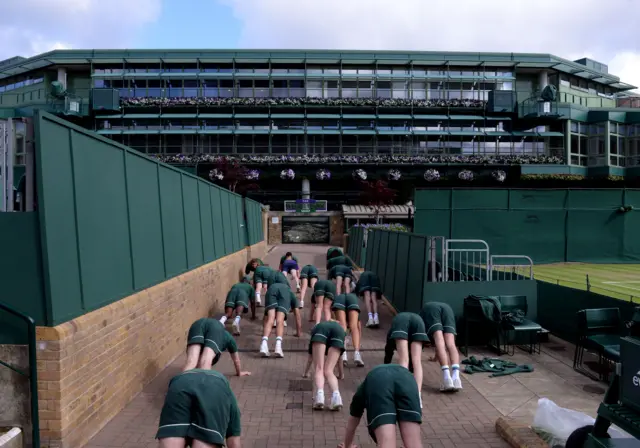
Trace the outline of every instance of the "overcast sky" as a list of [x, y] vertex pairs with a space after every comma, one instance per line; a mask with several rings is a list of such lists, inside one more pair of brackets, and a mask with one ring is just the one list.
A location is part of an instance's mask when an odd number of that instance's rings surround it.
[[0, 0], [0, 60], [18, 55], [27, 57], [56, 48], [264, 48], [474, 51], [530, 52], [551, 53], [571, 60], [586, 56], [608, 64], [610, 72], [625, 81], [640, 87], [640, 0], [610, 0], [606, 2], [591, 0], [229, 0]]

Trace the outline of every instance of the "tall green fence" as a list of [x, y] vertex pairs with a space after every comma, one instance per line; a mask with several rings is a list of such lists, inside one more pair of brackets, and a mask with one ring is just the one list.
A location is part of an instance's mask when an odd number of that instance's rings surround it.
[[[0, 302], [33, 318], [37, 325], [46, 325], [46, 310], [42, 277], [41, 250], [38, 217], [38, 212], [26, 213], [0, 213]], [[7, 313], [0, 312], [0, 344], [13, 343], [27, 343], [27, 330], [25, 322]]]
[[[553, 190], [497, 189], [429, 189], [415, 190], [415, 231], [420, 234], [458, 239], [478, 239], [487, 241], [493, 254], [529, 255], [535, 263], [574, 262], [612, 263], [619, 262], [640, 262], [640, 212], [640, 189], [563, 189]], [[631, 211], [620, 211], [625, 207], [632, 207]]]
[[362, 227], [352, 227], [348, 233], [348, 241], [347, 254], [350, 258], [356, 265], [360, 267], [364, 266], [365, 259], [364, 240], [366, 229]]
[[39, 112], [35, 116], [38, 202], [48, 325], [56, 325], [118, 300], [140, 290], [240, 250], [263, 239], [260, 207], [258, 203], [243, 198], [193, 175], [146, 157], [142, 154], [48, 114]]

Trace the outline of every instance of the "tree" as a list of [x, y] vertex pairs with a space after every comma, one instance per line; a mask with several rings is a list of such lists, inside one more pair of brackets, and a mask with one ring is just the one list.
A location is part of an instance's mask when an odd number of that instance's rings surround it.
[[385, 206], [392, 205], [397, 195], [397, 191], [388, 187], [388, 183], [381, 180], [375, 181], [362, 181], [363, 187], [362, 197], [365, 204], [371, 206], [374, 211], [375, 221], [379, 224], [381, 220], [381, 209]]
[[235, 160], [229, 160], [225, 158], [218, 163], [216, 168], [224, 177], [220, 182], [227, 185], [227, 187], [230, 191], [244, 194], [250, 191], [260, 189], [254, 178], [251, 177], [252, 170], [250, 170]]

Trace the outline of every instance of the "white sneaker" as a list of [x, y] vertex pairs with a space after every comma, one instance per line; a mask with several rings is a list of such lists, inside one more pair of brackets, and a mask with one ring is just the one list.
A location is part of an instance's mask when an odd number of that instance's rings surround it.
[[444, 379], [440, 387], [440, 391], [443, 392], [448, 392], [454, 390], [454, 383], [452, 379], [450, 378], [446, 378], [448, 379]]
[[285, 320], [283, 324], [284, 324], [284, 328], [285, 327], [289, 326], [287, 325], [287, 321]]
[[351, 284], [351, 290], [354, 291], [355, 291], [356, 287], [356, 283], [352, 281]]
[[256, 296], [256, 301], [255, 299], [256, 305], [257, 307], [261, 307], [262, 305], [261, 298], [257, 297]]
[[324, 409], [324, 403], [325, 399], [324, 395], [324, 391], [320, 390], [318, 390], [315, 397], [313, 407], [314, 410], [320, 410]]
[[300, 307], [301, 309], [304, 308], [304, 300], [301, 300], [300, 303]]
[[345, 350], [342, 355], [342, 361], [345, 366], [347, 365], [348, 361], [347, 351]]
[[456, 378], [454, 379], [453, 380], [453, 387], [455, 391], [459, 391], [463, 389], [462, 385], [461, 380], [460, 378]]
[[233, 335], [240, 335], [240, 323], [239, 321], [235, 321], [232, 324]]
[[226, 325], [227, 319], [227, 318], [228, 317], [225, 316], [221, 317], [219, 321], [224, 325]]
[[379, 318], [378, 316], [374, 316], [373, 321], [373, 326], [378, 326], [380, 325]]
[[263, 340], [261, 343], [260, 348], [260, 353], [262, 357], [269, 357], [270, 355], [267, 341]]
[[339, 411], [342, 409], [343, 405], [341, 397], [339, 394], [334, 394], [332, 396], [330, 408], [331, 411]]
[[364, 367], [364, 363], [361, 356], [360, 352], [356, 351], [354, 354], [354, 363], [355, 363], [357, 367]]
[[282, 348], [282, 345], [280, 341], [277, 341], [276, 344], [274, 352], [276, 357], [279, 358], [283, 358], [284, 356]]
[[369, 318], [366, 324], [366, 327], [372, 327], [374, 324], [374, 320], [372, 316], [371, 318]]

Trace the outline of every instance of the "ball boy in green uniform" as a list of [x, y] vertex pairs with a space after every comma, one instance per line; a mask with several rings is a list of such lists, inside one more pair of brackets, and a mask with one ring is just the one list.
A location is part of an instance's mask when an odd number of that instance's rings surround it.
[[304, 266], [301, 270], [300, 275], [301, 286], [300, 293], [300, 307], [304, 309], [304, 301], [307, 289], [310, 287], [312, 291], [319, 277], [317, 268], [314, 266], [309, 264]]
[[276, 336], [275, 353], [276, 357], [283, 358], [284, 356], [282, 349], [282, 340], [284, 332], [284, 323], [287, 315], [292, 309], [294, 314], [296, 322], [296, 337], [300, 336], [302, 330], [300, 309], [298, 300], [288, 284], [274, 283], [269, 288], [265, 297], [265, 314], [263, 328], [263, 335], [260, 347], [260, 354], [264, 357], [270, 357], [268, 341], [275, 320], [276, 324]]
[[356, 285], [355, 291], [357, 295], [363, 298], [368, 314], [368, 318], [366, 326], [376, 328], [380, 325], [377, 304], [377, 300], [381, 297], [382, 293], [380, 282], [377, 274], [371, 271], [364, 271], [360, 276]]
[[216, 371], [196, 369], [183, 372], [175, 376], [170, 382], [169, 387], [161, 413], [159, 427], [156, 436], [159, 441], [160, 448], [184, 448], [188, 445], [192, 448], [209, 448], [226, 446], [230, 448], [241, 448], [241, 417], [236, 398], [225, 376]]
[[[250, 303], [255, 301], [255, 290], [249, 283], [241, 282], [232, 286], [232, 287], [228, 293], [225, 303], [225, 314], [219, 321], [224, 325], [232, 316], [235, 309], [236, 316], [232, 324], [233, 332], [234, 335], [240, 335], [240, 327], [241, 315], [248, 312]], [[255, 318], [255, 303], [252, 307], [253, 318]]]
[[422, 448], [420, 426], [422, 419], [418, 389], [416, 383], [408, 370], [398, 364], [388, 364], [374, 367], [367, 375], [354, 394], [350, 407], [350, 416], [347, 422], [344, 442], [340, 447], [352, 447], [355, 432], [366, 409], [368, 431], [377, 446], [384, 448], [396, 447], [396, 425], [398, 423], [402, 440], [405, 448]]
[[312, 300], [315, 306], [314, 313], [314, 320], [317, 325], [321, 321], [323, 312], [326, 321], [331, 320], [331, 312], [330, 307], [334, 297], [337, 295], [335, 285], [332, 281], [323, 279], [316, 282], [314, 289]]
[[[348, 293], [350, 294], [339, 294], [335, 296], [331, 304], [331, 310], [335, 313], [336, 319], [345, 331], [350, 330], [351, 338], [354, 348], [354, 363], [359, 367], [365, 367], [360, 353], [361, 327], [359, 319], [360, 313], [360, 309], [357, 295]], [[348, 361], [347, 352], [345, 347], [342, 360], [345, 365]], [[327, 298], [324, 302], [328, 302]]]
[[222, 352], [228, 349], [235, 367], [237, 376], [246, 376], [251, 374], [250, 372], [242, 371], [237, 345], [233, 337], [227, 332], [222, 323], [215, 319], [207, 318], [201, 318], [194, 322], [190, 327], [187, 338], [187, 359], [183, 371], [191, 370], [196, 368], [200, 369], [209, 370], [219, 361]]
[[460, 356], [455, 342], [456, 328], [455, 314], [452, 309], [448, 304], [439, 302], [429, 302], [421, 309], [420, 314], [425, 325], [427, 334], [435, 348], [436, 357], [441, 367], [443, 374], [443, 380], [440, 388], [442, 392], [454, 391], [458, 391], [462, 389], [462, 385], [460, 377]]

